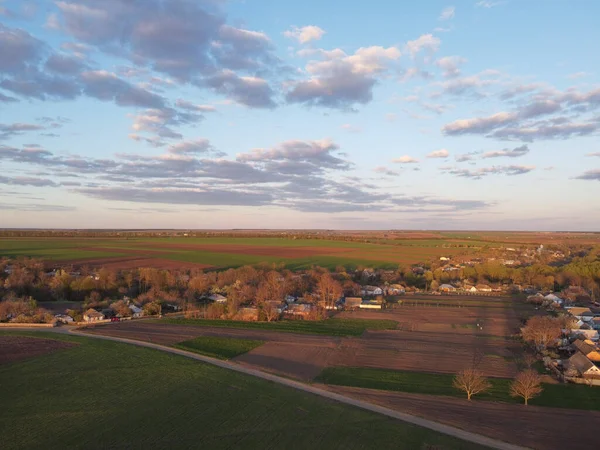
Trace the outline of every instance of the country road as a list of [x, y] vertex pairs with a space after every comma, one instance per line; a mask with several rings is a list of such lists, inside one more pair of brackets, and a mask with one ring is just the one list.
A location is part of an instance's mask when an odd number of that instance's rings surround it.
[[380, 414], [457, 438], [498, 450], [526, 450], [526, 447], [518, 446], [436, 422], [401, 412], [318, 388], [314, 386], [242, 366], [238, 364], [205, 356], [179, 349], [152, 343], [123, 338], [86, 333], [76, 330], [69, 330], [64, 327], [38, 329], [24, 328], [14, 328], [10, 330], [49, 331], [64, 334], [68, 334], [98, 339], [102, 339], [144, 347], [179, 355], [248, 375], [260, 378], [289, 387]]

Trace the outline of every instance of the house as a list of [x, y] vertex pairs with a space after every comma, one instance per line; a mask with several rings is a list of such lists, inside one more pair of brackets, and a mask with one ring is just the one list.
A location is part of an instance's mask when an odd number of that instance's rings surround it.
[[570, 331], [570, 335], [573, 336], [578, 337], [582, 337], [587, 340], [592, 340], [590, 341], [598, 342], [599, 338], [600, 338], [599, 334], [597, 330], [575, 329], [571, 329]]
[[362, 295], [369, 296], [383, 295], [383, 291], [380, 287], [367, 285], [363, 287], [361, 291]]
[[286, 295], [285, 300], [284, 298], [285, 303], [290, 304], [296, 302], [296, 297], [290, 295]]
[[70, 324], [74, 322], [74, 320], [71, 316], [63, 314], [56, 314], [55, 317], [57, 321], [66, 324]]
[[352, 309], [360, 307], [361, 304], [363, 300], [361, 297], [346, 297], [344, 303], [345, 309]]
[[86, 322], [91, 322], [100, 321], [105, 319], [105, 315], [91, 308], [85, 312], [83, 316], [83, 320]]
[[393, 284], [387, 287], [387, 295], [404, 295], [405, 293], [405, 288], [401, 285], [397, 284]]
[[572, 345], [572, 350], [578, 351], [584, 355], [589, 359], [594, 362], [600, 362], [600, 351], [596, 345], [592, 341], [588, 340], [584, 341], [585, 340], [579, 340], [574, 341]]
[[448, 257], [442, 256], [438, 259], [441, 261], [449, 261], [452, 260]]
[[591, 324], [592, 328], [596, 330], [600, 330], [600, 317], [596, 317], [592, 320]]
[[564, 302], [564, 300], [552, 293], [545, 296], [544, 299], [552, 302], [558, 305], [562, 305]]
[[569, 307], [571, 308], [567, 308], [567, 311], [574, 317], [585, 322], [589, 322], [593, 321], [594, 315], [589, 308], [585, 307]]
[[474, 286], [466, 286], [465, 289], [466, 291], [471, 293], [475, 293], [477, 292], [477, 288]]
[[592, 377], [600, 377], [600, 370], [591, 360], [581, 353], [577, 352], [568, 359], [565, 365], [565, 373], [569, 376]]
[[227, 301], [227, 297], [224, 296], [219, 294], [213, 294], [208, 297], [211, 301], [213, 301], [217, 303], [226, 303]]
[[457, 289], [453, 286], [449, 284], [443, 284], [438, 287], [440, 292], [455, 292], [456, 290]]
[[294, 316], [305, 317], [312, 313], [314, 309], [314, 305], [307, 303], [296, 303], [290, 305], [284, 312], [284, 314], [290, 315]]
[[143, 317], [144, 313], [142, 309], [130, 303], [129, 308], [132, 312], [132, 317], [134, 318], [138, 318]]
[[479, 284], [475, 286], [478, 292], [492, 292], [492, 288], [489, 286], [485, 284]]

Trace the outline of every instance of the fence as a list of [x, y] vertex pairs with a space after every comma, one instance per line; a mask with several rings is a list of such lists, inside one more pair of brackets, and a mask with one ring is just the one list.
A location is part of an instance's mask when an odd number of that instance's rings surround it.
[[57, 325], [53, 323], [46, 324], [48, 323], [17, 323], [11, 322], [9, 323], [0, 323], [0, 327], [9, 328], [49, 328], [54, 327]]

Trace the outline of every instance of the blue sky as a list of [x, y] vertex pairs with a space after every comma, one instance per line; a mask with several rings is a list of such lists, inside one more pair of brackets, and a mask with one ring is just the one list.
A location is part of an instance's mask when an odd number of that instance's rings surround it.
[[591, 1], [579, 1], [357, 2], [350, 9], [345, 1], [314, 2], [186, 0], [26, 1], [0, 0], [0, 227], [113, 228], [262, 228], [600, 230], [600, 153], [600, 59], [597, 55], [599, 4]]

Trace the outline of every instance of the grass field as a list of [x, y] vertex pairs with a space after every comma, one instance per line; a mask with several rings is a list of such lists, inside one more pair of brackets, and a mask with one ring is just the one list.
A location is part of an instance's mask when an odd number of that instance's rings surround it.
[[[464, 397], [464, 393], [452, 387], [453, 374], [438, 374], [366, 368], [337, 367], [323, 369], [317, 380], [328, 384], [424, 394]], [[574, 409], [595, 410], [600, 411], [600, 390], [583, 385], [565, 384], [544, 384], [542, 394], [529, 402], [533, 405]], [[521, 399], [514, 398], [509, 395], [509, 386], [512, 379], [500, 378], [488, 378], [492, 386], [489, 391], [472, 397], [476, 400], [497, 401], [513, 403], [522, 403]]]
[[266, 238], [188, 238], [175, 237], [167, 238], [0, 238], [0, 256], [17, 257], [39, 257], [57, 263], [91, 264], [95, 266], [102, 265], [105, 258], [114, 259], [106, 262], [118, 267], [119, 261], [126, 267], [130, 265], [135, 266], [134, 259], [169, 261], [173, 265], [199, 264], [223, 268], [260, 263], [273, 263], [282, 264], [292, 270], [309, 268], [314, 265], [331, 268], [341, 265], [351, 268], [362, 266], [378, 268], [395, 268], [400, 264], [412, 264], [422, 262], [444, 255], [456, 255], [474, 251], [476, 244], [467, 249], [463, 241], [442, 240], [420, 240], [384, 241], [380, 244], [329, 240]]
[[29, 333], [30, 336], [42, 336], [79, 343], [75, 347], [27, 360], [0, 366], [0, 384], [2, 388], [2, 407], [0, 411], [0, 432], [3, 450], [40, 449], [80, 449], [133, 448], [173, 449], [184, 448], [231, 449], [279, 448], [298, 449], [421, 449], [428, 448], [459, 449], [475, 449], [480, 447], [382, 416], [326, 400], [265, 381], [175, 355], [115, 342], [47, 333]]
[[285, 320], [274, 322], [256, 322], [244, 321], [200, 319], [186, 319], [166, 318], [157, 323], [164, 324], [230, 328], [253, 329], [304, 334], [326, 335], [333, 336], [360, 336], [368, 329], [381, 330], [397, 328], [397, 322], [392, 320], [340, 319], [336, 318], [319, 321]]
[[252, 340], [231, 338], [224, 338], [218, 337], [204, 336], [177, 343], [175, 347], [196, 353], [220, 359], [230, 359], [245, 353], [263, 344], [263, 341]]

